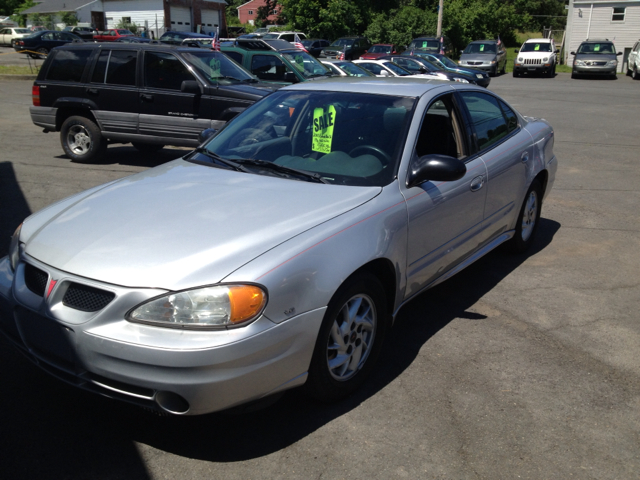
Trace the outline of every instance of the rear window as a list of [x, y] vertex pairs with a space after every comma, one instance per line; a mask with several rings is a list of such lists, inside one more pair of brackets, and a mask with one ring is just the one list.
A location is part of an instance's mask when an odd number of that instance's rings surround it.
[[46, 79], [56, 81], [79, 82], [81, 81], [84, 69], [92, 52], [92, 49], [82, 50], [61, 50], [57, 51], [56, 55], [47, 73]]
[[93, 73], [92, 78], [92, 83], [100, 83], [135, 86], [136, 82], [137, 51], [119, 50], [106, 50], [101, 53]]

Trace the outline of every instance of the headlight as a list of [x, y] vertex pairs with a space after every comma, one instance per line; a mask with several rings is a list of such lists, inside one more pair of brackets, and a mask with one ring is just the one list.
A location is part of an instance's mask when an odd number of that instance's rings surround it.
[[454, 81], [461, 83], [469, 83], [469, 81], [465, 79], [461, 78], [454, 77]]
[[614, 60], [610, 60], [607, 65], [608, 66], [617, 66], [617, 61], [615, 58]]
[[496, 61], [494, 60], [493, 60], [488, 63], [492, 65], [496, 63]]
[[11, 238], [9, 252], [10, 265], [13, 272], [15, 272], [17, 266], [20, 258], [20, 250], [21, 248], [19, 240], [22, 224], [20, 224], [15, 231]]
[[519, 57], [518, 60], [518, 62], [522, 63], [523, 61], [523, 57]]
[[574, 63], [574, 65], [579, 66], [586, 66], [585, 61], [579, 60], [575, 60]]
[[466, 61], [460, 60], [459, 63], [459, 65], [465, 65], [466, 63]]
[[546, 63], [549, 59], [550, 58], [546, 57], [543, 59], [543, 63]]
[[265, 307], [267, 300], [266, 292], [261, 288], [255, 285], [219, 285], [172, 293], [151, 300], [133, 309], [126, 317], [130, 321], [153, 324], [158, 326], [193, 329], [212, 329], [229, 328], [246, 325], [259, 317]]

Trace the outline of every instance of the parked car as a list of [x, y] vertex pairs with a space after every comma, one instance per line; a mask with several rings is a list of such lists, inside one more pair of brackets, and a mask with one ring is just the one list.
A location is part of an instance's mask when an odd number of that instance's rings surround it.
[[449, 38], [445, 36], [437, 37], [421, 36], [414, 39], [405, 50], [409, 52], [413, 51], [415, 53], [439, 53], [444, 52], [444, 54], [449, 54], [453, 52], [453, 47]]
[[124, 37], [134, 37], [135, 35], [130, 31], [126, 29], [109, 29], [104, 31], [100, 31], [93, 35], [93, 40], [97, 42], [113, 42], [118, 40]]
[[521, 253], [534, 244], [544, 198], [552, 188], [557, 168], [553, 128], [544, 120], [523, 116], [494, 93], [475, 86], [390, 78], [357, 82], [347, 79], [302, 83], [283, 88], [245, 110], [201, 148], [167, 164], [77, 194], [28, 217], [11, 237], [9, 255], [0, 260], [0, 330], [11, 344], [48, 373], [86, 390], [176, 415], [195, 415], [221, 410], [302, 385], [309, 395], [325, 401], [335, 401], [357, 390], [376, 368], [395, 316], [403, 306], [429, 287], [439, 284], [500, 245]]
[[122, 37], [116, 40], [116, 42], [121, 43], [149, 43], [153, 40], [149, 39], [151, 38], [132, 36], [134, 37]]
[[336, 40], [328, 47], [321, 52], [319, 58], [351, 60], [357, 59], [369, 49], [371, 43], [364, 37], [343, 37]]
[[31, 31], [25, 28], [4, 28], [0, 29], [0, 45], [13, 47], [13, 44], [16, 39], [22, 38], [32, 33]]
[[263, 40], [283, 40], [293, 44], [295, 40], [296, 33], [301, 41], [306, 39], [306, 35], [302, 32], [286, 31], [280, 32], [271, 32], [263, 35]]
[[366, 52], [361, 55], [359, 59], [363, 60], [376, 59], [383, 56], [393, 54], [398, 54], [402, 53], [402, 49], [396, 45], [390, 44], [375, 44], [370, 47]]
[[[414, 55], [408, 54], [410, 56], [418, 56], [427, 60], [445, 72], [461, 75], [465, 77], [471, 77], [476, 84], [485, 88], [489, 86], [491, 79], [488, 73], [483, 71], [459, 66], [455, 62], [444, 55], [436, 53], [415, 53]], [[403, 55], [407, 55], [406, 51]]]
[[61, 31], [72, 33], [78, 36], [86, 41], [91, 41], [94, 39], [94, 35], [98, 35], [98, 31], [93, 28], [89, 27], [81, 26], [67, 26]]
[[333, 73], [333, 74], [338, 76], [361, 77], [375, 77], [376, 75], [358, 65], [353, 63], [353, 62], [341, 60], [322, 60], [322, 64], [329, 68]]
[[302, 44], [308, 52], [308, 53], [317, 58], [318, 58], [320, 54], [323, 49], [329, 46], [330, 42], [326, 40], [322, 39], [306, 39], [301, 41]]
[[416, 75], [414, 76], [426, 75], [430, 77], [432, 76], [427, 72], [423, 73], [414, 73], [401, 67], [401, 66], [388, 59], [377, 59], [375, 60], [354, 60], [353, 63], [358, 66], [367, 70], [376, 76], [381, 77], [394, 77], [409, 76]]
[[[159, 39], [160, 42], [170, 45], [182, 45], [185, 39], [199, 39], [205, 37], [205, 35], [201, 33], [190, 32], [180, 31], [169, 31], [161, 35]], [[212, 36], [207, 38], [213, 38]]]
[[613, 42], [606, 39], [601, 40], [595, 39], [594, 40], [588, 39], [579, 45], [577, 52], [570, 52], [574, 57], [572, 71], [572, 78], [577, 78], [583, 75], [604, 76], [615, 78], [618, 65], [617, 56], [621, 56], [623, 52], [616, 52], [615, 46]]
[[33, 123], [51, 132], [59, 132], [63, 150], [73, 161], [94, 162], [103, 157], [108, 143], [131, 143], [139, 150], [152, 153], [166, 145], [197, 147], [199, 133], [206, 128], [219, 128], [249, 105], [275, 90], [277, 86], [262, 83], [222, 53], [204, 49], [175, 47], [158, 43], [153, 44], [113, 42], [109, 44], [87, 43], [55, 49], [42, 67], [33, 86], [33, 106], [29, 108]]
[[501, 41], [497, 40], [479, 40], [469, 43], [462, 53], [459, 62], [460, 65], [488, 72], [490, 76], [496, 76], [499, 72], [503, 74], [506, 72], [507, 54]]
[[634, 80], [640, 79], [640, 40], [634, 44], [628, 57], [627, 66], [627, 74], [630, 74]]
[[553, 39], [537, 38], [527, 40], [522, 44], [520, 49], [514, 51], [517, 55], [514, 61], [513, 77], [517, 77], [523, 74], [541, 74], [551, 78], [555, 77], [558, 50], [557, 50]]
[[439, 67], [425, 59], [416, 55], [412, 56], [400, 55], [393, 55], [391, 56], [381, 57], [380, 60], [388, 60], [393, 62], [410, 72], [414, 75], [419, 74], [429, 74], [441, 80], [454, 81], [460, 83], [476, 83], [476, 78], [466, 75], [445, 71]]
[[14, 41], [14, 50], [21, 53], [25, 53], [34, 58], [44, 58], [53, 48], [73, 42], [85, 42], [79, 37], [71, 33], [58, 31], [38, 31]]
[[283, 40], [271, 40], [257, 39], [251, 40], [237, 39], [233, 45], [222, 45], [220, 50], [260, 79], [266, 82], [285, 83], [294, 83], [323, 78], [332, 75], [330, 71], [311, 55], [296, 48], [288, 42]]

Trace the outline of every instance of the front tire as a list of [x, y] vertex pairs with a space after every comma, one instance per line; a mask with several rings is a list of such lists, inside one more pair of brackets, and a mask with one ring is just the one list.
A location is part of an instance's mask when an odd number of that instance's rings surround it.
[[68, 157], [75, 162], [88, 163], [97, 162], [104, 156], [107, 145], [106, 141], [102, 137], [99, 127], [91, 120], [82, 116], [71, 116], [65, 120], [61, 127], [60, 138], [62, 147]]
[[636, 65], [634, 65], [631, 73], [632, 79], [636, 80], [640, 79], [640, 73], [638, 70], [638, 66]]
[[371, 373], [381, 350], [389, 323], [386, 295], [380, 282], [374, 275], [367, 273], [360, 273], [349, 278], [338, 290], [330, 301], [318, 334], [307, 381], [304, 388], [310, 396], [322, 401], [335, 401], [355, 392]]
[[47, 48], [41, 47], [35, 50], [39, 53], [38, 54], [36, 57], [41, 59], [46, 58], [49, 52]]
[[528, 249], [533, 241], [538, 227], [542, 203], [542, 188], [540, 183], [536, 178], [532, 183], [526, 195], [521, 208], [516, 225], [514, 237], [507, 243], [508, 249], [515, 253], [522, 253]]

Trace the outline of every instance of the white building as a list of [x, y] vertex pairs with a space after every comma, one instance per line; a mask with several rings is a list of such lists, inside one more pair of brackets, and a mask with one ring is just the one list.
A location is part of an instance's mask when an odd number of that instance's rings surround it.
[[595, 39], [608, 39], [614, 42], [617, 52], [623, 52], [623, 56], [619, 57], [618, 72], [626, 73], [626, 62], [632, 47], [640, 38], [640, 0], [570, 0], [566, 29], [567, 33], [564, 57], [567, 65], [573, 65], [573, 55], [569, 52], [575, 52], [582, 41], [588, 38]]

